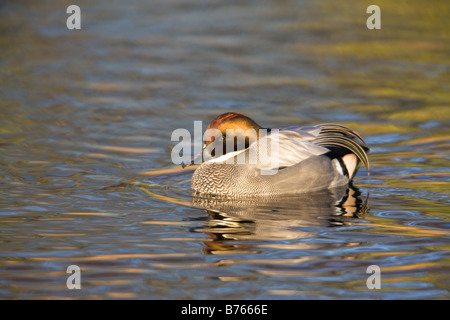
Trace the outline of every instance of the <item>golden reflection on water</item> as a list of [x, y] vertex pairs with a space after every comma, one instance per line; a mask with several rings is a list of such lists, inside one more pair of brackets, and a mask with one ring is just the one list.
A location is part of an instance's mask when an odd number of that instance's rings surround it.
[[145, 188], [141, 187], [140, 190], [157, 199], [163, 200], [182, 205], [190, 205], [190, 203], [185, 201], [179, 200], [175, 198], [161, 195], [159, 195], [150, 191]]
[[88, 234], [78, 233], [37, 233], [38, 236], [49, 237], [66, 237], [81, 236], [85, 236]]
[[93, 146], [101, 150], [109, 151], [113, 151], [125, 153], [147, 153], [154, 152], [154, 149], [150, 148], [133, 148], [129, 147], [111, 146], [102, 145], [98, 146]]
[[62, 214], [68, 215], [83, 216], [116, 216], [119, 215], [114, 213], [98, 212], [63, 212]]
[[388, 234], [395, 235], [405, 235], [413, 237], [423, 237], [421, 236], [433, 237], [450, 236], [450, 231], [438, 230], [420, 227], [410, 226], [382, 224], [378, 223], [369, 222], [369, 223], [360, 222], [356, 222], [351, 225], [360, 226], [369, 226], [375, 228], [369, 232]]
[[30, 260], [41, 261], [81, 261], [79, 262], [86, 261], [108, 261], [124, 259], [147, 258], [156, 258], [179, 257], [183, 257], [188, 256], [188, 254], [180, 253], [165, 253], [161, 254], [121, 254], [99, 255], [94, 256], [70, 257], [31, 257]]
[[195, 170], [198, 165], [193, 165], [186, 169], [179, 165], [176, 166], [164, 169], [147, 170], [139, 173], [142, 175], [161, 175], [169, 173], [171, 173], [191, 171]]

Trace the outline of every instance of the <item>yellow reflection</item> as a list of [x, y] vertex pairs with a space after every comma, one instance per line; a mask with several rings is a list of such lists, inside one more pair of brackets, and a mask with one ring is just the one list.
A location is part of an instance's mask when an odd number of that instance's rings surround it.
[[416, 253], [412, 252], [396, 251], [395, 251], [391, 251], [387, 252], [374, 252], [370, 253], [370, 255], [375, 257], [376, 256], [389, 256], [408, 255], [412, 255]]
[[104, 216], [109, 216], [118, 215], [113, 213], [95, 212], [66, 212], [61, 214], [74, 215], [87, 215]]
[[108, 155], [100, 153], [86, 153], [87, 158], [88, 157], [97, 158], [108, 158]]
[[40, 236], [57, 237], [75, 236], [84, 236], [87, 234], [83, 234], [79, 233], [80, 234], [74, 233], [41, 233], [37, 234]]
[[116, 272], [123, 273], [153, 273], [153, 271], [148, 269], [138, 268], [118, 268], [120, 269], [115, 269]]
[[199, 263], [183, 264], [178, 262], [174, 264], [160, 263], [156, 263], [155, 262], [154, 267], [160, 268], [173, 269], [182, 269], [199, 268], [212, 267], [216, 265], [212, 263]]
[[190, 166], [187, 168], [182, 168], [181, 164], [180, 166], [170, 167], [172, 168], [154, 170], [144, 171], [139, 174], [146, 175], [157, 175], [171, 173], [183, 171], [193, 170], [198, 167], [198, 165], [194, 165]]
[[[269, 295], [270, 294], [279, 295], [296, 295], [305, 294], [305, 292], [297, 290], [277, 289], [273, 289], [275, 290], [268, 290]], [[309, 296], [312, 293], [308, 291]]]
[[441, 142], [449, 142], [450, 144], [450, 136], [438, 136], [436, 137], [422, 137], [409, 140], [406, 144], [408, 145], [421, 144], [425, 144]]
[[126, 279], [121, 279], [117, 280], [90, 280], [89, 282], [93, 285], [118, 285], [129, 284], [133, 282], [135, 282], [134, 281]]
[[99, 145], [101, 146], [97, 146], [97, 148], [103, 150], [120, 152], [131, 153], [148, 153], [153, 152], [156, 150], [149, 148], [133, 148], [129, 147], [109, 146], [105, 146]]
[[180, 224], [179, 222], [167, 221], [145, 221], [140, 223], [144, 224], [148, 224], [165, 225], [176, 225]]
[[384, 234], [389, 234], [398, 235], [400, 234], [405, 235], [405, 233], [410, 236], [435, 236], [450, 235], [450, 231], [427, 229], [418, 227], [410, 226], [400, 226], [375, 223], [356, 222], [352, 225], [365, 226], [372, 226], [384, 228], [393, 230], [394, 231], [384, 230], [383, 231]]
[[272, 276], [281, 276], [286, 277], [284, 276], [293, 277], [303, 277], [310, 276], [314, 274], [314, 272], [295, 271], [279, 270], [258, 270], [258, 273], [265, 275]]
[[103, 255], [83, 257], [31, 257], [30, 260], [41, 261], [93, 261], [114, 260], [122, 259], [143, 258], [152, 258], [175, 257], [182, 257], [187, 256], [190, 254], [182, 253], [167, 253], [165, 254], [119, 254]]
[[299, 264], [306, 261], [313, 259], [312, 257], [300, 257], [302, 258], [282, 259], [248, 259], [236, 260], [224, 259], [217, 262], [216, 261], [216, 265], [221, 266], [235, 265], [242, 264], [265, 264], [263, 265], [274, 264], [276, 265], [281, 264]]
[[432, 121], [438, 119], [442, 121], [450, 119], [450, 113], [444, 109], [448, 107], [428, 107], [423, 109], [415, 110], [402, 111], [391, 114], [387, 117], [390, 119], [406, 119], [416, 121]]
[[439, 264], [435, 262], [428, 262], [426, 263], [415, 263], [404, 265], [397, 266], [383, 267], [382, 270], [383, 272], [396, 271], [401, 271], [417, 269], [425, 268], [429, 268], [439, 266]]
[[227, 282], [228, 281], [245, 281], [252, 280], [252, 278], [247, 276], [218, 276], [220, 277], [216, 277], [216, 279]]
[[150, 190], [140, 187], [139, 188], [140, 190], [158, 199], [170, 202], [188, 206], [191, 206], [191, 203], [186, 201], [182, 201], [182, 200], [171, 197], [160, 195], [157, 194], [149, 191]]
[[122, 299], [129, 298], [133, 298], [137, 296], [137, 293], [130, 292], [126, 293], [122, 292], [109, 292], [107, 295], [112, 298]]
[[[412, 176], [410, 177], [417, 176], [443, 176], [450, 175], [450, 172], [423, 172], [419, 173], [415, 173], [401, 174], [389, 175], [392, 177], [407, 177]], [[421, 183], [423, 182], [422, 180]]]
[[187, 238], [160, 238], [160, 240], [173, 241], [204, 241], [204, 239]]

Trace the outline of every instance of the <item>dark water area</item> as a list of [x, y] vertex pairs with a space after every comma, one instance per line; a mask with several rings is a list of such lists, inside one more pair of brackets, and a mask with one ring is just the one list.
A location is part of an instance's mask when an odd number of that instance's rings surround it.
[[[376, 1], [381, 9], [381, 30], [369, 30], [366, 26], [368, 1], [244, 1], [77, 1], [81, 11], [81, 30], [67, 30], [68, 1], [2, 1], [0, 14], [0, 299], [450, 299], [450, 196], [450, 58], [450, 2], [439, 1]], [[339, 123], [357, 130], [370, 146], [370, 176], [361, 168], [350, 188], [288, 198], [232, 201], [193, 197], [189, 186], [193, 171], [171, 163], [172, 132], [179, 127], [193, 132], [194, 121], [203, 121], [204, 129], [215, 116], [228, 111], [242, 112], [266, 127]], [[69, 290], [66, 284], [69, 265], [79, 265], [81, 272], [81, 290]], [[367, 268], [372, 265], [380, 266], [381, 289], [369, 289]]]

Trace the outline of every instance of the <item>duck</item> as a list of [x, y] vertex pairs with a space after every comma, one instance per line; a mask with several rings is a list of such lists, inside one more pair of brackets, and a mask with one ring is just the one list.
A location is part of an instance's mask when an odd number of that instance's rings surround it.
[[194, 194], [230, 198], [278, 197], [295, 195], [348, 186], [355, 176], [362, 163], [369, 174], [369, 162], [367, 154], [370, 150], [363, 138], [355, 131], [343, 125], [332, 123], [327, 123], [309, 126], [291, 126], [272, 128], [262, 127], [249, 117], [236, 112], [228, 112], [215, 117], [208, 126], [205, 132], [202, 153], [183, 166], [184, 167], [194, 164], [200, 164], [193, 173], [191, 184]]

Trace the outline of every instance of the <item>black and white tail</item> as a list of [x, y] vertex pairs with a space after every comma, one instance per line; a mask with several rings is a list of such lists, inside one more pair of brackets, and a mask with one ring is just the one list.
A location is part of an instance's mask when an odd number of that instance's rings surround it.
[[314, 139], [314, 143], [327, 148], [330, 150], [327, 154], [335, 164], [336, 168], [340, 171], [342, 175], [346, 176], [350, 179], [353, 178], [358, 170], [360, 163], [363, 163], [369, 175], [369, 161], [367, 155], [369, 148], [362, 137], [359, 134], [345, 126], [337, 124], [322, 124], [317, 126], [321, 128], [321, 130], [317, 138]]

